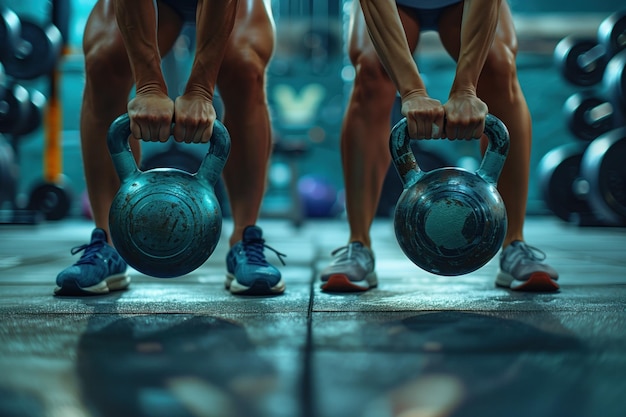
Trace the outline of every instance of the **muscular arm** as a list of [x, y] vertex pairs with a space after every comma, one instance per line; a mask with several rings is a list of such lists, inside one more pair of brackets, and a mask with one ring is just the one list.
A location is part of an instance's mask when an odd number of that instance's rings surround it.
[[410, 50], [397, 8], [394, 0], [360, 0], [361, 6], [371, 39], [377, 52], [382, 64], [402, 97], [417, 90], [426, 95], [424, 84]]
[[212, 100], [215, 85], [228, 40], [233, 28], [237, 10], [238, 0], [198, 0], [198, 7], [196, 19], [196, 48], [194, 60], [189, 78], [186, 87], [185, 93], [195, 93], [206, 97]]
[[460, 49], [455, 78], [451, 90], [450, 94], [470, 92], [475, 94], [479, 77], [494, 38], [501, 4], [501, 0], [465, 0], [461, 29]]
[[443, 136], [444, 110], [440, 101], [429, 97], [408, 44], [402, 23], [394, 0], [359, 0], [370, 36], [382, 64], [395, 85], [402, 98], [402, 114], [406, 117], [409, 136], [415, 138], [437, 138]]
[[137, 92], [159, 92], [167, 94], [167, 89], [161, 69], [161, 59], [157, 39], [157, 26], [156, 11], [153, 0], [115, 0], [115, 15], [124, 44], [128, 55], [135, 80]]

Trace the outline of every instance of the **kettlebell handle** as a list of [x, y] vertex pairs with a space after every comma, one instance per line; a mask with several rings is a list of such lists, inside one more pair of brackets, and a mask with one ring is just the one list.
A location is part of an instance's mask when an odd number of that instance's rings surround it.
[[[491, 184], [496, 185], [508, 153], [510, 140], [508, 131], [503, 122], [493, 115], [487, 114], [485, 121], [485, 127], [484, 132], [489, 141], [485, 154], [479, 167], [476, 174]], [[392, 160], [403, 183], [405, 189], [410, 187], [422, 178], [425, 174], [418, 165], [414, 154], [410, 146], [410, 141], [412, 140], [409, 136], [406, 118], [402, 118], [393, 128], [391, 134], [389, 143]]]
[[[107, 141], [108, 148], [116, 171], [122, 182], [142, 172], [137, 166], [130, 147], [128, 139], [131, 134], [130, 125], [130, 119], [127, 113], [118, 117], [111, 125], [108, 132]], [[229, 154], [230, 150], [230, 137], [225, 127], [219, 120], [215, 120], [213, 127], [213, 132], [210, 141], [210, 147], [196, 174], [197, 178], [207, 182], [211, 186], [215, 185], [220, 176]]]

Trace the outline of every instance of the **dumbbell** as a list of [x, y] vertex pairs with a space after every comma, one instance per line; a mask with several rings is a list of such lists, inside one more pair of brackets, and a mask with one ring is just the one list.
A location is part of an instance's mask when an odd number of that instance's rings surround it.
[[5, 91], [3, 96], [0, 100], [0, 133], [11, 134], [17, 136], [21, 136], [31, 133], [40, 127], [42, 123], [43, 114], [47, 99], [41, 92], [33, 89], [30, 91], [18, 83], [12, 83]]
[[12, 202], [15, 191], [17, 179], [17, 171], [15, 167], [15, 155], [11, 144], [6, 140], [2, 134], [0, 134], [0, 207], [6, 202]]
[[590, 91], [583, 91], [572, 94], [565, 102], [563, 108], [563, 112], [567, 126], [572, 134], [579, 139], [586, 141], [591, 141], [614, 127], [614, 110], [611, 103]]
[[4, 70], [4, 67], [0, 61], [0, 99], [1, 101], [4, 97], [5, 92], [6, 88], [6, 84], [7, 82]]
[[5, 56], [11, 51], [13, 45], [17, 43], [20, 38], [21, 26], [20, 20], [16, 13], [15, 13], [10, 9], [4, 6], [0, 5], [0, 61], [4, 61]]
[[607, 66], [603, 79], [603, 89], [608, 99], [614, 108], [615, 119], [614, 123], [618, 126], [626, 125], [626, 49], [612, 57]]
[[577, 141], [564, 144], [552, 149], [544, 155], [537, 166], [540, 193], [548, 209], [559, 218], [567, 222], [583, 225], [592, 225], [598, 223], [587, 197], [589, 193], [589, 184], [581, 175], [580, 171], [582, 158], [589, 143]]
[[20, 24], [19, 36], [17, 38], [15, 33], [11, 33], [7, 43], [4, 43], [2, 59], [7, 74], [17, 79], [24, 80], [31, 80], [48, 73], [52, 72], [60, 55], [63, 41], [61, 33], [57, 27], [51, 23], [41, 26], [36, 23], [29, 20], [21, 19]]
[[574, 35], [567, 36], [560, 41], [555, 48], [554, 55], [555, 64], [560, 70], [564, 78], [574, 85], [587, 87], [597, 84], [601, 81], [608, 62], [613, 56], [626, 48], [626, 12], [616, 12], [603, 20], [598, 29], [597, 39], [589, 38], [581, 38]]
[[606, 224], [618, 226], [626, 226], [626, 166], [624, 158], [626, 154], [626, 127], [621, 127], [605, 133], [590, 143], [582, 156], [580, 172], [582, 177], [588, 183], [589, 191], [587, 198], [594, 214]]

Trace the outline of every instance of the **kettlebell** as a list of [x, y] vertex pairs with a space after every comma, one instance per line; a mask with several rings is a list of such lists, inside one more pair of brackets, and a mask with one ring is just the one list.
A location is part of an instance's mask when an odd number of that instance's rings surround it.
[[213, 189], [220, 176], [230, 151], [230, 136], [221, 122], [215, 120], [209, 150], [195, 174], [174, 168], [158, 168], [142, 171], [138, 168], [129, 145], [130, 121], [128, 113], [118, 117], [112, 124], [108, 132], [107, 143], [115, 169], [121, 182], [120, 187], [113, 200], [109, 214], [109, 225], [112, 242], [119, 253], [127, 263], [141, 273], [158, 278], [171, 278], [186, 274], [198, 268], [210, 257], [219, 242], [222, 226], [222, 211]]
[[456, 276], [470, 273], [480, 268], [495, 256], [502, 244], [507, 230], [507, 216], [503, 201], [496, 188], [509, 148], [509, 135], [505, 125], [494, 116], [489, 114], [486, 118], [484, 133], [490, 141], [477, 172], [455, 167], [444, 167], [425, 172], [420, 169], [410, 146], [406, 118], [402, 119], [393, 127], [390, 139], [390, 149], [393, 162], [403, 184], [403, 190], [397, 202], [394, 214], [394, 229], [397, 240], [404, 253], [411, 261], [424, 270], [441, 276]]

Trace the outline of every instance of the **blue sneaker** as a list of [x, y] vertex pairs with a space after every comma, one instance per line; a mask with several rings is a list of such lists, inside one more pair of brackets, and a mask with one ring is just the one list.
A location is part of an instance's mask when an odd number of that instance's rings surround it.
[[496, 279], [496, 286], [509, 288], [516, 291], [544, 292], [559, 291], [559, 286], [557, 282], [559, 276], [556, 270], [549, 265], [543, 262], [546, 257], [545, 253], [540, 250], [521, 241], [514, 241], [501, 252], [500, 259], [500, 265]]
[[249, 226], [244, 229], [243, 239], [235, 244], [229, 251], [226, 258], [227, 268], [225, 286], [232, 294], [247, 295], [267, 295], [284, 293], [285, 284], [278, 269], [267, 262], [263, 252], [264, 248], [268, 248], [276, 253], [280, 261], [284, 266], [283, 254], [266, 245], [262, 235], [262, 230], [256, 226]]
[[115, 290], [121, 290], [127, 288], [130, 283], [130, 278], [126, 272], [127, 264], [112, 246], [108, 245], [106, 232], [100, 228], [93, 229], [90, 243], [72, 248], [72, 255], [84, 250], [79, 260], [73, 265], [60, 272], [56, 279], [57, 286], [53, 292], [57, 295], [69, 296], [86, 295], [96, 295], [105, 294]]

